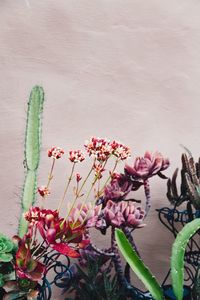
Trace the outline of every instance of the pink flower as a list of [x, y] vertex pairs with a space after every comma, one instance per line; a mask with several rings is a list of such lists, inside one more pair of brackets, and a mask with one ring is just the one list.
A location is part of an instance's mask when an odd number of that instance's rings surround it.
[[53, 157], [53, 159], [57, 159], [62, 158], [60, 157], [64, 154], [64, 150], [62, 148], [54, 146], [53, 148], [52, 146], [52, 148], [48, 150], [48, 157]]
[[133, 227], [135, 228], [142, 227], [142, 222], [144, 218], [145, 214], [145, 212], [140, 208], [142, 207], [136, 207], [133, 203], [126, 201], [117, 202], [117, 203], [110, 200], [107, 203], [103, 213], [107, 224], [111, 225], [115, 227], [119, 227], [124, 226]]
[[163, 157], [159, 152], [151, 153], [147, 151], [144, 156], [145, 157], [137, 157], [134, 162], [133, 166], [126, 165], [125, 167], [125, 171], [127, 175], [131, 176], [135, 179], [141, 179], [145, 180], [157, 174], [160, 175], [160, 172], [168, 168], [169, 164], [169, 160]]
[[112, 152], [112, 148], [109, 141], [107, 139], [101, 138], [92, 137], [89, 141], [86, 141], [85, 146], [86, 149], [89, 155], [95, 157], [99, 162], [105, 161], [108, 159]]
[[70, 161], [75, 163], [84, 161], [85, 159], [85, 157], [82, 151], [80, 150], [71, 150], [69, 153], [69, 159]]
[[111, 144], [112, 150], [113, 148], [112, 154], [118, 158], [118, 159], [123, 160], [124, 160], [131, 156], [131, 151], [129, 147], [124, 145], [125, 144], [120, 143], [116, 141], [113, 141]]
[[50, 190], [45, 186], [40, 186], [39, 188], [38, 186], [38, 191], [41, 196], [44, 197], [50, 194]]
[[105, 170], [105, 169], [101, 163], [95, 163], [93, 167], [93, 168], [95, 172], [95, 177], [99, 178], [98, 179], [102, 178], [102, 174]]
[[76, 173], [76, 181], [79, 182], [82, 178], [80, 174], [78, 173]]
[[29, 225], [34, 226], [32, 225], [37, 225], [38, 222], [46, 220], [50, 220], [54, 219], [55, 220], [59, 220], [58, 212], [57, 211], [53, 211], [49, 209], [41, 209], [38, 207], [31, 207], [28, 212], [27, 211], [24, 215], [25, 219], [29, 222]]

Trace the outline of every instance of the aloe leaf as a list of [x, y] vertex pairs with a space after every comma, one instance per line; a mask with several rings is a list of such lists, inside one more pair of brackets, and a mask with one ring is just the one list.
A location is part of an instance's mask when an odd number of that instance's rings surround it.
[[41, 133], [41, 117], [43, 109], [44, 96], [44, 92], [42, 87], [36, 86], [32, 89], [30, 96], [28, 104], [27, 118], [25, 138], [25, 160], [24, 158], [25, 166], [25, 179], [22, 193], [21, 204], [22, 209], [21, 216], [19, 222], [18, 233], [21, 238], [27, 231], [28, 224], [24, 218], [24, 213], [29, 210], [30, 207], [34, 204], [36, 195], [37, 177], [37, 171], [39, 164], [40, 155]]
[[157, 281], [150, 271], [144, 264], [143, 262], [132, 247], [125, 235], [121, 230], [117, 229], [116, 228], [115, 235], [117, 244], [120, 250], [126, 261], [127, 261], [131, 268], [142, 282], [151, 294], [154, 300], [160, 300], [164, 299], [164, 297], [162, 289]]
[[184, 272], [184, 259], [185, 251], [187, 244], [189, 240], [200, 228], [200, 219], [196, 219], [186, 224], [183, 228], [178, 234], [175, 241], [174, 241], [172, 249], [171, 262], [170, 260], [171, 266], [171, 270], [172, 286], [177, 300], [182, 300], [183, 298], [183, 294]]

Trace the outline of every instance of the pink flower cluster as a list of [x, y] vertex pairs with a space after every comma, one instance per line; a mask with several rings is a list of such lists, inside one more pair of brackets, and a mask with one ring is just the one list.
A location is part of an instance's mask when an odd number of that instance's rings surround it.
[[38, 187], [38, 193], [43, 197], [44, 197], [50, 194], [50, 190], [45, 186], [42, 186]]
[[53, 148], [52, 146], [52, 148], [48, 150], [48, 156], [50, 157], [54, 157], [52, 158], [57, 159], [61, 158], [64, 153], [64, 150], [62, 148], [54, 146]]
[[69, 153], [69, 160], [74, 163], [81, 162], [85, 160], [85, 157], [82, 151], [80, 150], [71, 150]]
[[90, 156], [94, 156], [99, 162], [105, 161], [112, 155], [116, 156], [118, 159], [123, 160], [130, 156], [130, 148], [118, 142], [114, 141], [110, 142], [109, 140], [101, 138], [92, 137], [89, 141], [87, 141], [86, 140], [85, 147], [89, 155]]

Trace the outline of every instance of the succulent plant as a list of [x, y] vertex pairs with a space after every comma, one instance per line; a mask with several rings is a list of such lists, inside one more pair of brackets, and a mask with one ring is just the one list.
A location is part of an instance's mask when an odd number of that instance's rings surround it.
[[[200, 219], [198, 218], [186, 224], [183, 228], [178, 234], [174, 242], [172, 247], [171, 264], [171, 269], [172, 285], [175, 296], [177, 300], [183, 300], [183, 293], [184, 271], [184, 256], [186, 247], [189, 240], [200, 228]], [[125, 235], [120, 229], [116, 229], [116, 239], [118, 246], [124, 257], [129, 264], [132, 269], [150, 292], [155, 300], [159, 300], [164, 299], [164, 295], [162, 290], [155, 278], [144, 264], [143, 262], [136, 252], [132, 247]]]
[[178, 191], [177, 184], [176, 182], [178, 173], [178, 169], [176, 169], [172, 177], [172, 179], [168, 179], [167, 186], [167, 197], [172, 204], [178, 206], [185, 201], [186, 201], [192, 205], [196, 209], [200, 209], [200, 158], [196, 164], [193, 157], [192, 157], [190, 151], [188, 154], [184, 153], [182, 155], [182, 160], [181, 179], [180, 194]]
[[13, 258], [13, 250], [15, 249], [15, 245], [14, 244], [9, 238], [2, 234], [0, 234], [0, 262], [10, 262]]
[[144, 157], [136, 157], [133, 166], [128, 165], [126, 164], [125, 168], [125, 172], [131, 176], [136, 179], [140, 179], [145, 180], [157, 174], [161, 176], [162, 177], [163, 176], [161, 172], [169, 167], [169, 160], [163, 157], [159, 152], [151, 153], [147, 151], [146, 153], [145, 151]]

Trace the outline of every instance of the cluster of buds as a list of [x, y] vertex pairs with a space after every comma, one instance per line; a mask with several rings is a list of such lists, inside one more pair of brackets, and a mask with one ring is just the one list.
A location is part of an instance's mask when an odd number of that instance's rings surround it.
[[44, 197], [50, 194], [50, 192], [49, 188], [48, 188], [45, 186], [42, 186], [38, 187], [38, 193], [43, 197]]
[[54, 157], [52, 158], [57, 159], [61, 158], [64, 153], [64, 150], [62, 148], [54, 146], [53, 148], [52, 146], [52, 148], [48, 150], [48, 157]]
[[24, 218], [29, 222], [29, 227], [39, 224], [37, 223], [46, 220], [44, 219], [49, 220], [51, 219], [58, 220], [58, 213], [57, 211], [53, 211], [49, 209], [41, 209], [38, 207], [32, 207], [24, 214]]
[[131, 149], [127, 146], [123, 144], [116, 141], [113, 141], [111, 144], [111, 146], [113, 150], [112, 154], [115, 156], [120, 160], [124, 160], [131, 156]]
[[130, 148], [126, 146], [121, 143], [114, 141], [110, 142], [109, 140], [101, 138], [92, 137], [89, 141], [86, 141], [85, 146], [86, 149], [89, 155], [89, 156], [93, 156], [99, 161], [105, 161], [112, 155], [116, 156], [119, 160], [123, 160], [129, 157], [130, 155]]
[[88, 141], [86, 141], [85, 146], [86, 149], [89, 155], [94, 157], [99, 161], [106, 161], [112, 153], [112, 150], [110, 142], [106, 139], [93, 137]]
[[69, 153], [69, 160], [74, 163], [81, 162], [85, 160], [85, 158], [84, 153], [80, 150], [71, 150]]
[[80, 173], [76, 173], [76, 178], [77, 184], [80, 180], [81, 182], [82, 177], [81, 177]]
[[102, 178], [103, 175], [102, 174], [105, 170], [105, 169], [101, 163], [95, 163], [93, 167], [93, 168], [95, 172], [95, 177], [98, 179]]

